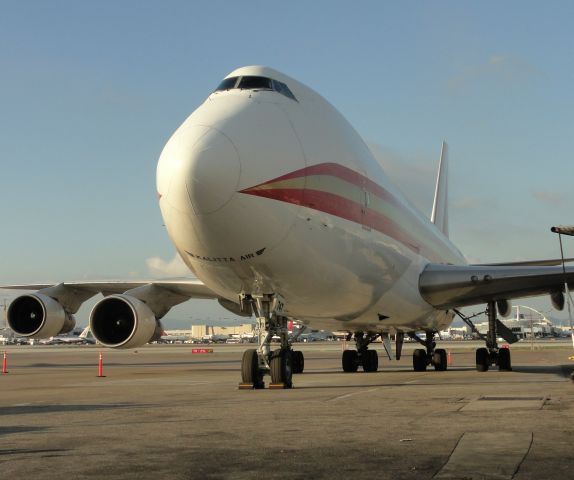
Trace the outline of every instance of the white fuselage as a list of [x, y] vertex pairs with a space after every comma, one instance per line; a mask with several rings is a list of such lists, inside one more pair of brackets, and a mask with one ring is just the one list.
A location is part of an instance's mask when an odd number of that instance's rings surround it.
[[278, 294], [283, 301], [285, 314], [315, 327], [333, 330], [362, 330], [385, 331], [442, 328], [453, 319], [449, 313], [436, 311], [420, 297], [418, 286], [419, 275], [427, 263], [465, 264], [465, 259], [440, 231], [409, 204], [392, 184], [361, 138], [341, 114], [316, 92], [277, 71], [263, 67], [245, 67], [231, 73], [227, 78], [247, 76], [267, 77], [286, 84], [297, 100], [270, 89], [233, 89], [216, 91], [180, 126], [165, 146], [158, 163], [157, 186], [162, 214], [169, 234], [179, 253], [194, 274], [219, 295], [233, 301], [241, 294]]

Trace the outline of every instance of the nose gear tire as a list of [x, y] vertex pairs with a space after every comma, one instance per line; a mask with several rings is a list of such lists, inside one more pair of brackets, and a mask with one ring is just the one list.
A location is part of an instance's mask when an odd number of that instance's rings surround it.
[[292, 364], [292, 353], [290, 349], [284, 348], [273, 352], [270, 363], [271, 380], [273, 384], [283, 384], [283, 388], [292, 388], [292, 375], [293, 371]]
[[259, 361], [257, 351], [256, 349], [249, 349], [244, 352], [242, 359], [242, 380], [244, 384], [253, 384], [253, 388], [259, 389], [264, 387], [262, 373], [259, 367]]

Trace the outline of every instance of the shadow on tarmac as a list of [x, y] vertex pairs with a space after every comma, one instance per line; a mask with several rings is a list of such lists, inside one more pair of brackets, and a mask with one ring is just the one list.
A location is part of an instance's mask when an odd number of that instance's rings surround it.
[[[39, 414], [46, 413], [84, 412], [88, 412], [108, 410], [143, 408], [157, 407], [159, 405], [153, 404], [145, 404], [121, 403], [119, 404], [54, 404], [32, 405], [22, 405], [16, 406], [0, 407], [0, 416], [7, 415]], [[4, 428], [0, 427], [0, 434]], [[8, 427], [13, 429], [19, 427]]]
[[[27, 426], [12, 426], [8, 427], [0, 427], [0, 436], [5, 435], [21, 433], [31, 433], [44, 431], [48, 429], [47, 427]], [[0, 455], [5, 454], [6, 450], [0, 450]]]

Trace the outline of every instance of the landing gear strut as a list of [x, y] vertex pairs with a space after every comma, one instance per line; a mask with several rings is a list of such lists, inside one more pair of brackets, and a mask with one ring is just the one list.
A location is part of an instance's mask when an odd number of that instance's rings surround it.
[[[465, 323], [471, 327], [472, 331], [479, 335], [486, 343], [486, 348], [480, 348], [476, 350], [476, 370], [480, 372], [488, 371], [490, 366], [498, 365], [500, 371], [512, 371], [510, 350], [507, 348], [499, 348], [497, 342], [497, 331], [499, 328], [504, 330], [504, 326], [497, 319], [496, 302], [488, 302], [486, 311], [488, 319], [489, 330], [486, 335], [480, 333], [476, 328], [471, 320], [472, 317], [467, 317], [457, 310], [454, 311]], [[514, 341], [510, 337], [509, 341]]]
[[[356, 350], [344, 350], [342, 357], [342, 366], [344, 372], [356, 372], [361, 365], [365, 372], [376, 372], [378, 369], [378, 355], [376, 351], [368, 349], [369, 344], [375, 340], [380, 335], [376, 333], [359, 331], [354, 334], [356, 345]], [[351, 335], [349, 335], [348, 340], [351, 340]]]
[[[261, 295], [259, 296], [244, 296], [241, 301], [254, 310], [256, 317], [256, 330], [258, 338], [258, 348], [245, 350], [242, 360], [242, 382], [239, 388], [246, 389], [262, 389], [265, 385], [263, 380], [264, 374], [270, 374], [271, 378], [270, 388], [281, 388], [288, 389], [293, 387], [292, 378], [293, 373], [303, 372], [304, 360], [302, 352], [294, 352], [290, 343], [287, 325], [287, 317], [281, 315], [282, 303], [275, 295]], [[280, 349], [271, 351], [271, 340], [274, 336], [278, 336], [280, 340]]]
[[436, 342], [434, 341], [435, 331], [426, 331], [426, 336], [424, 340], [413, 332], [408, 333], [409, 337], [423, 345], [426, 349], [415, 349], [413, 353], [413, 367], [414, 371], [426, 371], [427, 367], [431, 365], [438, 371], [446, 371], [448, 363], [446, 350], [442, 349], [436, 349]]

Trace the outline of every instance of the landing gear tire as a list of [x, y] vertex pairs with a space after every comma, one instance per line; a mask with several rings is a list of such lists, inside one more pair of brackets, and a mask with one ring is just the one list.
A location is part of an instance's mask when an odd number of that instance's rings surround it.
[[362, 356], [362, 364], [364, 372], [376, 372], [378, 369], [378, 353], [374, 350], [366, 350]]
[[300, 351], [293, 351], [292, 354], [292, 367], [293, 373], [298, 374], [303, 373], [304, 367], [304, 356], [302, 352]]
[[498, 361], [499, 371], [512, 371], [510, 350], [507, 348], [501, 348], [498, 353]]
[[344, 350], [342, 357], [342, 366], [344, 372], [356, 372], [358, 369], [358, 352], [355, 350]]
[[253, 388], [258, 389], [264, 388], [263, 377], [262, 373], [259, 368], [259, 361], [257, 351], [256, 349], [249, 349], [244, 352], [242, 359], [242, 382], [246, 384], [253, 384]]
[[293, 371], [292, 364], [292, 353], [290, 349], [284, 348], [279, 350], [274, 351], [271, 358], [270, 364], [271, 382], [274, 384], [283, 384], [283, 388], [288, 389], [292, 388], [292, 375]]
[[427, 355], [425, 349], [415, 349], [413, 353], [413, 367], [414, 371], [426, 371], [427, 365]]
[[448, 366], [447, 355], [446, 350], [442, 349], [435, 349], [433, 356], [433, 364], [436, 371], [446, 371]]
[[487, 348], [480, 348], [476, 350], [476, 370], [480, 372], [484, 372], [488, 371], [490, 363], [489, 357], [489, 353]]

